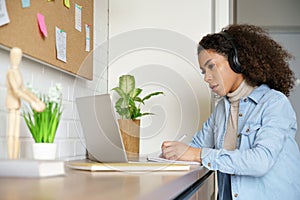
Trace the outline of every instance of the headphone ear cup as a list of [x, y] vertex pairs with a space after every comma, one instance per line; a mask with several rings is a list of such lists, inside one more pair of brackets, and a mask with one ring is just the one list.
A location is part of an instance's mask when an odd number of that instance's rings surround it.
[[228, 61], [231, 68], [235, 73], [242, 73], [241, 65], [238, 58], [238, 53], [232, 37], [227, 32], [221, 31], [219, 34], [223, 36], [227, 41], [231, 43], [232, 49], [229, 50], [228, 57]]
[[229, 51], [228, 57], [228, 61], [231, 68], [235, 73], [241, 73], [241, 66], [238, 59], [237, 54], [238, 53], [233, 50], [235, 49], [233, 49]]

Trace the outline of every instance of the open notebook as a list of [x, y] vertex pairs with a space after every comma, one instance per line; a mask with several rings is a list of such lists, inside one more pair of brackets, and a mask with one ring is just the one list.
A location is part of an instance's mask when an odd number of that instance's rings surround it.
[[155, 155], [149, 155], [148, 154], [147, 159], [150, 161], [162, 163], [166, 163], [179, 164], [196, 165], [200, 165], [200, 163], [198, 162], [187, 161], [175, 160], [170, 160], [163, 158], [159, 155], [153, 154]]

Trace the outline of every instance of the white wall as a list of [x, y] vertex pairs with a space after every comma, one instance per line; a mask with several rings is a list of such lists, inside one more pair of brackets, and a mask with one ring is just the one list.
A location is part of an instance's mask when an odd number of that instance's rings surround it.
[[[151, 148], [158, 149], [162, 140], [173, 139], [183, 133], [188, 133], [189, 135], [186, 141], [190, 139], [195, 130], [199, 128], [210, 112], [210, 93], [199, 72], [195, 48], [196, 43], [205, 35], [226, 25], [228, 20], [229, 13], [228, 6], [228, 0], [190, 0], [183, 2], [179, 0], [150, 1], [132, 0], [123, 1], [119, 0], [94, 0], [95, 7], [94, 20], [95, 41], [94, 46], [94, 81], [88, 81], [81, 79], [25, 58], [23, 58], [20, 68], [23, 75], [24, 82], [32, 82], [34, 88], [47, 92], [49, 86], [58, 82], [62, 84], [64, 89], [63, 96], [64, 111], [55, 142], [59, 146], [58, 157], [62, 159], [80, 158], [85, 156], [85, 146], [74, 102], [75, 97], [93, 94], [104, 93], [116, 85], [118, 76], [124, 73], [133, 73], [137, 79], [137, 85], [143, 87], [146, 93], [155, 90], [163, 90], [166, 95], [149, 101], [143, 110], [157, 113], [152, 117], [144, 118], [142, 123], [143, 129], [142, 153], [148, 153]], [[6, 89], [5, 84], [5, 75], [10, 64], [8, 51], [0, 49], [0, 158], [5, 158], [6, 148], [7, 112], [5, 106]], [[25, 157], [29, 147], [33, 140], [22, 119], [21, 130], [21, 157]], [[110, 57], [108, 57], [108, 44], [110, 48]], [[109, 73], [109, 87], [108, 82], [108, 71]], [[110, 41], [107, 40], [109, 34]]]
[[[207, 118], [210, 112], [210, 91], [204, 82], [198, 66], [196, 48], [199, 41], [202, 37], [213, 30], [212, 25], [213, 16], [211, 0], [190, 0], [183, 2], [180, 0], [154, 0], [150, 1], [142, 0], [111, 0], [109, 7], [109, 36], [110, 40], [109, 47], [109, 89], [118, 85], [118, 77], [123, 74], [131, 74], [135, 75], [137, 86], [144, 89], [142, 96], [154, 91], [163, 91], [166, 95], [151, 98], [142, 109], [147, 112], [150, 111], [156, 114], [152, 116], [143, 117], [141, 123], [141, 147], [140, 151], [142, 155], [150, 153], [159, 152], [162, 141], [167, 140], [174, 140], [182, 134], [188, 134], [186, 142], [190, 141], [193, 135]], [[114, 99], [119, 98], [114, 93]]]
[[[95, 49], [94, 54], [94, 76], [93, 81], [84, 80], [49, 67], [23, 57], [20, 67], [23, 77], [24, 83], [29, 82], [34, 86], [32, 87], [46, 93], [51, 85], [57, 83], [61, 83], [63, 87], [63, 105], [64, 109], [61, 121], [57, 131], [57, 135], [55, 141], [58, 145], [58, 150], [57, 157], [63, 159], [68, 159], [85, 157], [86, 154], [83, 135], [79, 126], [77, 112], [75, 107], [74, 100], [76, 97], [86, 95], [98, 93], [102, 93], [107, 91], [107, 73], [106, 69], [107, 53], [107, 46], [103, 45], [107, 38], [107, 9], [108, 5], [107, 1], [101, 1], [95, 0], [95, 14], [94, 31], [95, 40], [94, 45]], [[10, 65], [9, 52], [0, 48], [0, 158], [6, 158], [6, 141], [7, 119], [7, 111], [5, 107], [5, 98], [6, 94], [5, 77], [6, 72]], [[34, 142], [27, 128], [23, 118], [21, 118], [21, 131], [20, 135], [21, 149], [21, 157], [25, 157], [30, 156], [30, 144]]]

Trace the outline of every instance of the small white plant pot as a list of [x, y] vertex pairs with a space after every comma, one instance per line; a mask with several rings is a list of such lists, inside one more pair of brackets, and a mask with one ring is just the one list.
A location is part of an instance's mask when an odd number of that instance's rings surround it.
[[56, 158], [57, 144], [55, 143], [33, 143], [33, 158], [37, 160], [55, 160]]

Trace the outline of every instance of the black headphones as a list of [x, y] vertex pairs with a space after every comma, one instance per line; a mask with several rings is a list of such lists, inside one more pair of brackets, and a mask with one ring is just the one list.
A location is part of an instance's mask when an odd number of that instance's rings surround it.
[[238, 53], [235, 43], [234, 45], [233, 37], [231, 36], [227, 33], [223, 31], [222, 30], [219, 34], [223, 36], [229, 43], [230, 41], [230, 43], [232, 47], [229, 52], [228, 55], [228, 61], [231, 68], [235, 73], [242, 73], [241, 65], [238, 58]]

